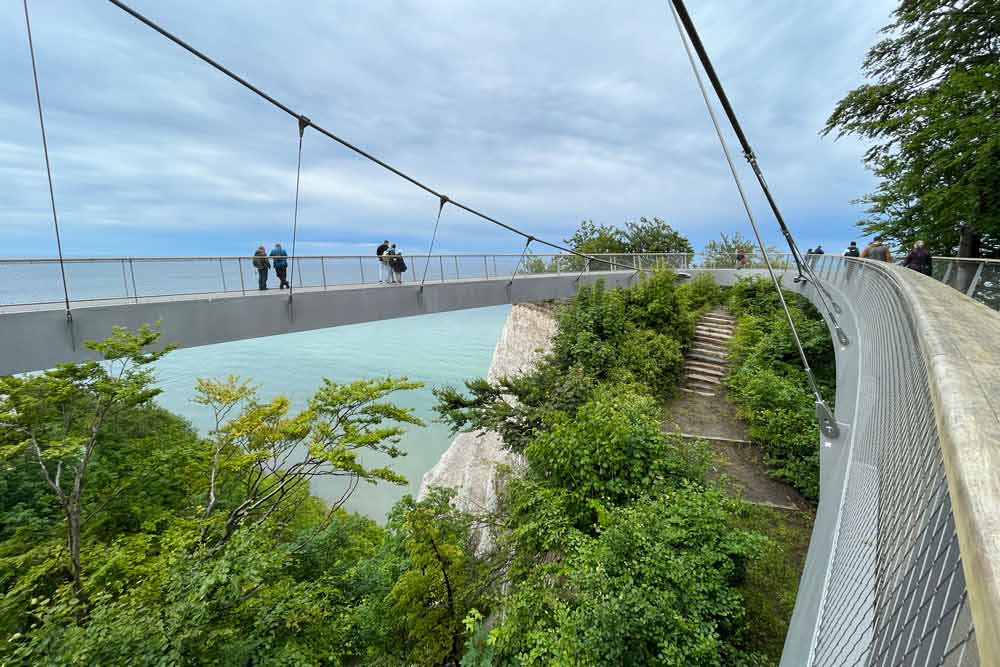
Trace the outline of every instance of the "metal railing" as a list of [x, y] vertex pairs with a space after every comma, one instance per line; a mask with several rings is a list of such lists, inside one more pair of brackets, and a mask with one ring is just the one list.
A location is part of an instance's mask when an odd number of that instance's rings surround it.
[[[253, 257], [119, 257], [66, 259], [65, 264], [70, 304], [84, 304], [98, 302], [137, 302], [143, 299], [206, 295], [246, 295], [258, 292], [258, 276]], [[514, 279], [534, 274], [553, 274], [624, 270], [711, 268], [739, 268], [737, 257], [722, 254], [706, 255], [691, 254], [600, 254], [591, 259], [565, 254], [540, 255], [498, 254], [412, 254], [400, 255], [408, 268], [400, 277], [404, 283], [420, 283], [426, 274], [426, 283], [505, 278]], [[296, 290], [319, 290], [389, 281], [386, 265], [373, 255], [285, 257], [288, 264], [287, 275]], [[62, 303], [62, 291], [58, 260], [50, 258], [0, 259], [0, 306], [34, 306]], [[278, 282], [273, 266], [275, 258], [271, 257], [267, 280], [269, 289], [278, 288]], [[760, 262], [748, 253], [745, 268], [757, 267]], [[787, 268], [788, 256], [777, 256], [775, 261]]]
[[[995, 460], [1000, 422], [991, 406], [1000, 385], [1000, 316], [953, 295], [942, 286], [900, 267], [837, 257], [812, 258], [817, 275], [844, 306], [841, 324], [848, 328], [852, 344], [838, 348], [836, 418], [845, 433], [839, 440], [821, 442], [821, 498], [809, 554], [781, 664], [826, 667], [858, 665], [999, 665], [1000, 577], [996, 574], [1000, 550], [995, 530], [1000, 501], [994, 469], [982, 461]], [[943, 281], [974, 295], [989, 263], [981, 260], [966, 282]], [[935, 274], [942, 278], [965, 260], [935, 261]], [[807, 297], [816, 297], [814, 288], [802, 286]]]

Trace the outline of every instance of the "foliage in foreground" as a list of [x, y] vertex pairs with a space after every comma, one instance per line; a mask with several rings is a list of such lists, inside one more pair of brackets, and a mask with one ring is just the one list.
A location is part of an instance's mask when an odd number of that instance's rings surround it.
[[484, 380], [467, 382], [468, 397], [455, 390], [438, 391], [439, 413], [457, 429], [489, 428], [501, 432], [506, 446], [523, 455], [524, 469], [507, 486], [497, 518], [497, 554], [507, 565], [507, 579], [491, 623], [479, 622], [467, 656], [469, 665], [766, 665], [777, 656], [760, 649], [766, 643], [751, 633], [743, 591], [749, 566], [762, 558], [769, 540], [738, 525], [741, 503], [727, 498], [704, 481], [709, 459], [707, 447], [662, 433], [661, 400], [672, 392], [680, 376], [639, 362], [640, 355], [651, 356], [652, 341], [665, 338], [679, 352], [690, 340], [693, 318], [722, 299], [717, 285], [704, 279], [677, 288], [672, 273], [656, 274], [633, 289], [609, 292], [601, 286], [582, 290], [561, 313], [552, 352], [527, 376], [490, 383]]
[[[774, 476], [790, 484], [807, 498], [815, 502], [819, 493], [819, 433], [815, 415], [815, 400], [811, 392], [774, 285], [764, 277], [740, 280], [729, 292], [729, 308], [739, 318], [730, 349], [731, 370], [726, 380], [731, 396], [748, 426], [751, 440], [764, 448], [766, 460]], [[835, 374], [835, 361], [832, 343], [825, 323], [817, 311], [802, 296], [786, 293], [785, 297], [806, 353], [828, 405], [833, 406]]]
[[[67, 366], [36, 376], [6, 380], [0, 413], [17, 427], [4, 430], [0, 528], [0, 665], [120, 664], [461, 666], [594, 665], [773, 665], [781, 639], [752, 621], [761, 612], [779, 628], [786, 610], [754, 592], [782, 590], [774, 545], [746, 517], [746, 507], [706, 484], [707, 448], [661, 433], [660, 404], [674, 387], [694, 314], [719, 302], [719, 289], [701, 280], [677, 288], [674, 275], [661, 272], [628, 291], [585, 290], [561, 312], [554, 350], [532, 374], [516, 379], [469, 382], [469, 397], [452, 390], [439, 392], [441, 414], [457, 428], [495, 428], [525, 462], [506, 487], [498, 511], [478, 517], [455, 509], [450, 491], [433, 490], [421, 501], [408, 497], [396, 504], [384, 527], [309, 495], [309, 482], [318, 476], [343, 479], [348, 496], [356, 483], [402, 483], [383, 463], [403, 454], [396, 445], [403, 424], [420, 424], [412, 414], [389, 401], [391, 394], [417, 386], [403, 378], [323, 385], [300, 412], [285, 399], [259, 400], [253, 386], [237, 378], [198, 381], [197, 400], [216, 416], [210, 433], [200, 437], [184, 421], [149, 402], [155, 392], [150, 364], [137, 364], [134, 375], [105, 373], [106, 366]], [[87, 482], [81, 489], [79, 570], [66, 552], [68, 517], [41, 468], [65, 484], [84, 464]], [[113, 352], [141, 361], [157, 333], [119, 330]], [[488, 524], [496, 537], [490, 553], [476, 553], [473, 530]], [[33, 413], [27, 401], [54, 386], [61, 390]], [[105, 421], [94, 421], [94, 413], [109, 404], [119, 406]], [[61, 449], [35, 448], [31, 441], [66, 443]], [[96, 437], [88, 433], [76, 425], [98, 424]]]

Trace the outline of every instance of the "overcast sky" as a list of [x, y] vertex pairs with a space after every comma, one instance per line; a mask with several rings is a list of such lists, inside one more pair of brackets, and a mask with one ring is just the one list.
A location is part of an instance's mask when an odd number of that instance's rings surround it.
[[[643, 215], [663, 217], [699, 246], [721, 232], [750, 232], [665, 2], [355, 1], [133, 0], [133, 6], [303, 114], [455, 198], [543, 238], [564, 240], [583, 218], [617, 224]], [[99, 0], [31, 0], [30, 6], [64, 248], [69, 256], [244, 254], [279, 239], [290, 246], [297, 133], [295, 121], [107, 3]], [[817, 135], [837, 99], [860, 82], [860, 63], [895, 4], [886, 0], [775, 1], [690, 0], [689, 9], [786, 216], [803, 248], [820, 242], [835, 251], [857, 236], [855, 198], [872, 189], [872, 179], [860, 165], [861, 144]], [[437, 203], [432, 197], [309, 130], [304, 143], [298, 254], [367, 254], [386, 236], [413, 253], [427, 249]], [[55, 247], [21, 2], [3, 2], [0, 13], [0, 240], [8, 256], [53, 256]], [[442, 251], [510, 251], [519, 249], [521, 241], [454, 208], [445, 208], [437, 245]], [[777, 228], [759, 196], [753, 202], [771, 243], [779, 243]]]

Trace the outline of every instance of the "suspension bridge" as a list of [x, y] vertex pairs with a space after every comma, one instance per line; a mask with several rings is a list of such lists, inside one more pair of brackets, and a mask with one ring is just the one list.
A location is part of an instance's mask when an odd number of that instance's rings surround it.
[[[760, 266], [741, 271], [683, 255], [593, 256], [538, 237], [456, 200], [311, 120], [119, 0], [108, 2], [292, 118], [299, 159], [292, 210], [291, 284], [289, 291], [256, 292], [246, 274], [253, 258], [64, 258], [27, 0], [23, 0], [58, 257], [44, 260], [0, 260], [0, 269], [16, 278], [4, 283], [42, 285], [41, 293], [0, 293], [0, 374], [28, 371], [88, 357], [82, 341], [105, 336], [111, 326], [163, 321], [165, 340], [189, 346], [463, 308], [564, 298], [602, 278], [609, 286], [628, 285], [649, 270], [670, 266], [686, 276], [709, 271], [724, 285], [753, 272], [773, 278], [777, 290], [801, 292], [823, 314], [836, 346], [837, 398], [832, 410], [815, 390], [820, 428], [821, 499], [782, 661], [783, 667], [859, 665], [1000, 665], [1000, 313], [996, 312], [1000, 263], [956, 258], [938, 262], [938, 280], [887, 264], [836, 257], [803, 257], [796, 244], [682, 0], [670, 1], [674, 19], [762, 254]], [[309, 130], [405, 180], [434, 199], [436, 214], [427, 254], [409, 257], [413, 278], [399, 287], [377, 284], [375, 257], [303, 257], [296, 255], [302, 147]], [[520, 255], [435, 255], [434, 248], [441, 216], [451, 206], [523, 239]], [[769, 256], [702, 78], [703, 73], [717, 97], [789, 248], [787, 256]], [[531, 244], [559, 254], [534, 256]], [[808, 375], [808, 358], [797, 344]]]

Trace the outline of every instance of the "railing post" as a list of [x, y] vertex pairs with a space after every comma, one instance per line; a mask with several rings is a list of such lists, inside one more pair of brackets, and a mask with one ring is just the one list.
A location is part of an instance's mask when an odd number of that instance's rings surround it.
[[120, 260], [123, 281], [124, 291], [124, 298], [127, 300], [129, 296], [128, 287], [128, 280], [126, 275], [125, 264], [125, 258]]
[[321, 267], [322, 282], [324, 291], [327, 290], [327, 281], [325, 267], [325, 257], [320, 257]]
[[363, 258], [359, 256], [358, 260], [359, 262], [359, 266], [361, 279], [361, 283], [365, 285], [365, 280], [363, 264]]
[[494, 276], [499, 276], [499, 273], [497, 267], [496, 259], [496, 255], [494, 255], [493, 258]]
[[459, 264], [458, 257], [456, 254], [454, 257], [455, 262], [456, 274], [456, 280], [460, 279]]
[[484, 266], [484, 278], [488, 279], [489, 278], [487, 256], [485, 255], [483, 256]]
[[966, 293], [970, 298], [974, 295], [976, 286], [977, 286], [984, 268], [985, 262], [979, 262], [976, 272], [974, 276]]
[[244, 275], [243, 274], [243, 270], [242, 257], [238, 257], [238, 265], [240, 280], [241, 289], [241, 293], [244, 297], [246, 295]]
[[220, 275], [224, 294], [227, 290], [222, 259], [221, 256], [218, 260], [220, 271]]
[[[299, 278], [299, 280], [300, 288], [304, 287], [304, 285], [302, 275], [302, 265], [297, 268], [299, 269], [296, 273], [298, 274]], [[298, 258], [296, 257], [292, 259], [297, 262]]]
[[440, 254], [439, 257], [439, 273], [441, 282], [445, 282], [445, 276], [443, 268], [443, 258]]
[[139, 302], [134, 271], [134, 266], [133, 259], [129, 258], [129, 264], [132, 281], [132, 286], [135, 303]]

